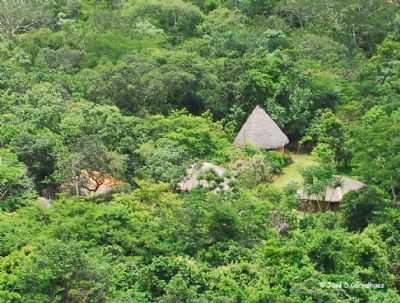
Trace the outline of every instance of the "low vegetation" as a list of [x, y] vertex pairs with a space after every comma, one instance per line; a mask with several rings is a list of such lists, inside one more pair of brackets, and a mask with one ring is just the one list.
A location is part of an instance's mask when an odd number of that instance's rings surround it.
[[[207, 302], [224, 303], [376, 302], [383, 303], [400, 302], [400, 91], [400, 9], [397, 1], [362, 0], [147, 0], [0, 0], [0, 303], [203, 303]], [[247, 146], [239, 148], [233, 144], [235, 136], [251, 112], [259, 104], [291, 139], [284, 153]], [[311, 213], [299, 211], [298, 188], [321, 196], [343, 171], [350, 177], [364, 182], [366, 186], [345, 196], [337, 210]], [[177, 190], [188, 168], [206, 162], [221, 167], [229, 181], [229, 190], [217, 190], [223, 177], [209, 171], [201, 177], [213, 186], [185, 191]]]

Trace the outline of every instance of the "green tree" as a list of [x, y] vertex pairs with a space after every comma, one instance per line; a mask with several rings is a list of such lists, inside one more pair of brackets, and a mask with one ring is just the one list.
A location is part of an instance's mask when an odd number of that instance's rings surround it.
[[386, 114], [380, 107], [373, 108], [364, 116], [362, 121], [354, 133], [352, 139], [348, 142], [353, 154], [352, 164], [359, 175], [370, 184], [374, 184], [379, 186], [392, 195], [394, 203], [397, 201], [400, 191], [400, 183], [398, 171], [400, 158], [399, 153], [399, 132], [400, 134], [399, 112], [394, 112], [390, 115]]
[[138, 152], [143, 160], [144, 162], [143, 166], [140, 171], [144, 176], [152, 179], [158, 182], [160, 181], [170, 183], [174, 186], [184, 177], [187, 168], [190, 164], [190, 159], [186, 150], [174, 141], [166, 140], [160, 140], [160, 142], [156, 145], [145, 143], [139, 147]]
[[343, 213], [346, 226], [352, 231], [361, 231], [371, 223], [375, 222], [377, 218], [382, 217], [384, 209], [389, 205], [384, 193], [376, 187], [367, 187], [358, 191], [351, 192], [345, 196], [341, 204], [341, 209]]
[[25, 166], [18, 160], [16, 155], [7, 149], [0, 149], [0, 209], [9, 211], [14, 210], [21, 206], [26, 204], [25, 199], [28, 199], [28, 193], [32, 191], [32, 181], [28, 178]]
[[334, 188], [340, 186], [341, 178], [334, 175], [335, 169], [332, 163], [327, 163], [319, 165], [308, 167], [304, 169], [301, 173], [303, 177], [304, 181], [304, 192], [308, 195], [317, 197], [318, 201], [317, 201], [319, 209], [322, 210], [320, 203], [325, 201], [326, 193], [329, 186]]
[[55, 240], [48, 241], [34, 251], [28, 260], [22, 264], [18, 274], [18, 280], [17, 285], [23, 298], [28, 301], [35, 302], [107, 302], [107, 298], [110, 288], [110, 277], [112, 277], [113, 268], [105, 256], [98, 251], [91, 251], [85, 248], [84, 244], [74, 241], [64, 243], [60, 241]]
[[188, 35], [193, 35], [197, 25], [201, 22], [203, 15], [198, 7], [190, 3], [179, 0], [173, 0], [168, 2], [157, 0], [152, 0], [150, 1], [136, 1], [133, 5], [129, 5], [124, 10], [124, 14], [132, 18], [145, 18], [168, 33], [174, 34], [175, 39], [179, 40]]
[[48, 6], [50, 2], [49, 1], [27, 0], [2, 0], [0, 3], [0, 32], [10, 39], [14, 39], [17, 34], [31, 30], [48, 22], [49, 14]]
[[[91, 192], [96, 192], [108, 177], [123, 178], [126, 171], [126, 157], [116, 152], [109, 150], [99, 139], [94, 136], [88, 136], [78, 141], [71, 153], [66, 154], [64, 158], [60, 163], [57, 173], [57, 179], [60, 182], [72, 185], [72, 192], [76, 195], [80, 195], [83, 188]], [[95, 187], [93, 189], [87, 187], [83, 173], [87, 174], [95, 183]]]
[[235, 7], [241, 10], [247, 14], [251, 16], [258, 15], [262, 15], [267, 16], [272, 15], [274, 10], [278, 4], [280, 0], [245, 0], [241, 1], [233, 0], [227, 0], [227, 5], [231, 7]]
[[360, 47], [370, 52], [373, 51], [374, 47], [385, 38], [386, 34], [391, 30], [391, 24], [398, 9], [395, 3], [376, 0], [370, 1], [350, 0], [352, 1], [344, 0], [332, 2], [325, 0], [316, 1], [306, 0], [298, 0], [294, 1], [282, 1], [279, 8], [282, 14], [292, 26], [303, 27], [308, 28], [319, 33], [325, 33], [346, 44], [351, 47]]
[[58, 158], [62, 151], [62, 147], [60, 145], [60, 138], [56, 135], [47, 129], [36, 134], [32, 134], [28, 132], [22, 132], [12, 143], [15, 152], [28, 169], [28, 174], [33, 180], [38, 191], [46, 189], [51, 193], [54, 189], [54, 181], [51, 176], [55, 172], [58, 160]]
[[345, 128], [343, 122], [339, 120], [337, 116], [330, 110], [326, 110], [318, 114], [312, 121], [310, 126], [307, 130], [305, 136], [301, 139], [300, 143], [306, 146], [309, 145], [314, 146], [318, 144], [324, 144], [334, 152], [334, 158], [337, 164], [344, 165], [347, 160], [345, 151], [344, 150], [344, 144], [346, 137], [346, 133]]

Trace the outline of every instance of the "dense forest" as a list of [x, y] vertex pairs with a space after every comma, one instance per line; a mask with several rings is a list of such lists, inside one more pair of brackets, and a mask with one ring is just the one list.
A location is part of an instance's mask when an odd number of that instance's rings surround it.
[[[371, 0], [0, 0], [0, 302], [9, 303], [186, 303], [239, 303], [368, 302], [391, 303], [400, 302], [400, 6], [396, 1]], [[283, 153], [250, 145], [240, 148], [233, 144], [236, 135], [256, 105], [262, 107], [286, 134], [290, 141]], [[323, 195], [330, 185], [340, 182], [338, 175], [363, 181], [364, 187], [346, 194], [336, 210], [303, 211], [297, 193], [300, 188], [311, 195]], [[177, 190], [189, 167], [200, 163], [211, 163], [225, 172], [223, 177], [211, 170], [200, 177], [209, 185], [186, 191]], [[312, 164], [298, 169], [302, 182], [287, 173], [304, 156]], [[281, 177], [289, 178], [281, 187], [277, 185]], [[112, 189], [102, 192], [97, 191], [106, 184]], [[226, 191], [220, 186], [229, 181]]]

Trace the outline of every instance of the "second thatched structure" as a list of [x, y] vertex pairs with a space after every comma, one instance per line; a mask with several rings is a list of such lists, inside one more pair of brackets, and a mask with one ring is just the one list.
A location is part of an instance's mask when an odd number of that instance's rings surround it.
[[327, 188], [325, 194], [321, 197], [317, 195], [312, 195], [307, 193], [302, 189], [298, 190], [297, 193], [298, 198], [300, 201], [300, 209], [307, 211], [332, 210], [338, 210], [340, 203], [343, 199], [346, 194], [352, 191], [357, 191], [366, 186], [366, 184], [357, 180], [346, 177], [340, 177], [340, 184], [336, 187], [331, 186]]

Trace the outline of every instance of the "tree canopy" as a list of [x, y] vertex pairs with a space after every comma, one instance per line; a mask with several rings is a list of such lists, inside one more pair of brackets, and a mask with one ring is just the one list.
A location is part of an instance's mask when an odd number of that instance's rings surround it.
[[[400, 302], [400, 7], [398, 1], [367, 0], [117, 0], [0, 0], [0, 302], [9, 303], [201, 303]], [[249, 145], [239, 148], [233, 144], [236, 134], [256, 106], [261, 106], [291, 140], [283, 152], [262, 149]], [[341, 175], [364, 182], [364, 188], [345, 194], [336, 211], [302, 212], [298, 194], [299, 188], [323, 202], [327, 188], [339, 186]], [[184, 193], [177, 185], [205, 163], [217, 169], [203, 172], [196, 181], [200, 186]], [[302, 167], [299, 153], [306, 153], [313, 165], [293, 174], [292, 167]], [[297, 181], [278, 188], [275, 181], [282, 176]]]

